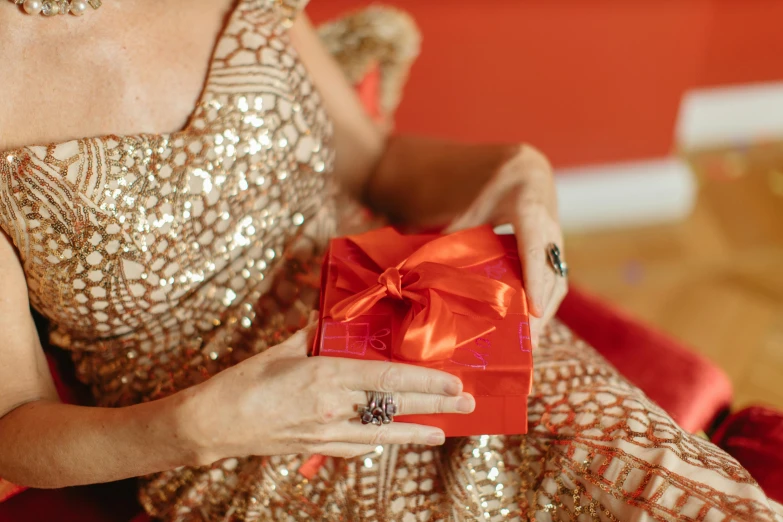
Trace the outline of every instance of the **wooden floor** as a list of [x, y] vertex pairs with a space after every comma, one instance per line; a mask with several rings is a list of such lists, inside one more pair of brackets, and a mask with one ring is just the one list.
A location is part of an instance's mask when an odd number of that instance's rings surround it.
[[765, 145], [742, 151], [724, 151], [689, 155], [700, 183], [699, 201], [691, 217], [677, 224], [621, 231], [572, 235], [567, 237], [567, 251], [573, 282], [605, 298], [686, 343], [721, 366], [731, 378], [735, 389], [735, 407], [763, 403], [783, 409], [783, 145]]

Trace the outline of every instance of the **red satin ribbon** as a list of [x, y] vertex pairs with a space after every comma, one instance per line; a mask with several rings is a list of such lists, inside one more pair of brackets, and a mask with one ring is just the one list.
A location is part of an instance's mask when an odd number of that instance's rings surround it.
[[404, 303], [407, 310], [401, 326], [402, 338], [394, 347], [395, 356], [410, 361], [430, 361], [448, 359], [459, 345], [470, 339], [459, 339], [457, 323], [462, 315], [469, 317], [469, 323], [478, 325], [474, 337], [494, 330], [489, 322], [504, 318], [516, 291], [509, 285], [465, 269], [504, 257], [506, 253], [501, 243], [490, 227], [479, 227], [415, 244], [390, 228], [347, 238], [351, 243], [363, 251], [372, 263], [363, 260], [334, 260], [339, 263], [336, 286], [354, 294], [332, 306], [329, 313], [337, 321], [351, 321], [369, 312], [384, 298]]

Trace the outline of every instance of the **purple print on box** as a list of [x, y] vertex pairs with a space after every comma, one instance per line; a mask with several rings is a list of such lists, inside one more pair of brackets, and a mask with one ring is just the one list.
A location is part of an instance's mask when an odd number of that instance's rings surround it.
[[505, 275], [507, 271], [506, 265], [502, 259], [490, 264], [484, 265], [484, 269], [485, 275], [489, 278], [497, 280], [501, 279], [503, 275]]
[[489, 339], [483, 338], [478, 338], [475, 342], [476, 347], [466, 347], [468, 346], [459, 347], [455, 350], [454, 354], [450, 360], [452, 363], [473, 368], [477, 368], [486, 369], [488, 363], [487, 358], [491, 349], [491, 343]]
[[[371, 333], [370, 327], [370, 323], [343, 323], [327, 321], [323, 326], [321, 351], [325, 353], [348, 353], [356, 355], [364, 355], [368, 347], [372, 348], [379, 351], [383, 351], [387, 349], [387, 344], [381, 339], [390, 335], [391, 329], [384, 328]], [[328, 348], [324, 341], [336, 339], [344, 341], [340, 343], [329, 343]]]
[[518, 332], [520, 347], [521, 351], [530, 352], [530, 350], [527, 345], [526, 340], [530, 341], [530, 337], [527, 334], [525, 326], [529, 324], [527, 321], [521, 321], [518, 326]]

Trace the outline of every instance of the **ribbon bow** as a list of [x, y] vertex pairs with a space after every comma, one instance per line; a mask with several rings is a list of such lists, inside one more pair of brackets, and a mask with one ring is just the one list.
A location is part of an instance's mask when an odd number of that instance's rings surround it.
[[[406, 311], [401, 327], [402, 338], [393, 347], [396, 356], [409, 361], [428, 361], [448, 359], [459, 345], [495, 330], [490, 321], [505, 318], [516, 289], [504, 283], [465, 269], [505, 257], [506, 251], [490, 227], [479, 227], [444, 236], [407, 238], [390, 228], [347, 238], [350, 243], [362, 251], [370, 261], [345, 262], [338, 259], [336, 286], [353, 294], [334, 305], [329, 312], [333, 319], [340, 321], [351, 321], [372, 310], [383, 299], [397, 301], [397, 309]], [[472, 330], [465, 334], [465, 326], [471, 326]]]

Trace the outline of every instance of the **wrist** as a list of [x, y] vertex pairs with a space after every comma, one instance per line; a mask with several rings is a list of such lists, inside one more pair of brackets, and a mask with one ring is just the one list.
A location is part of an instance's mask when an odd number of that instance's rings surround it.
[[205, 418], [203, 404], [204, 400], [202, 386], [197, 385], [179, 392], [165, 399], [166, 403], [164, 407], [168, 410], [167, 418], [170, 424], [168, 428], [182, 460], [182, 465], [197, 467], [211, 464], [222, 457], [215, 452], [217, 447], [209, 423]]
[[365, 201], [370, 207], [397, 222], [418, 226], [444, 225], [465, 209], [483, 188], [504, 166], [520, 157], [531, 157], [535, 149], [521, 144], [490, 144], [468, 145], [430, 138], [403, 136], [393, 136], [388, 140], [385, 152], [365, 190]]

